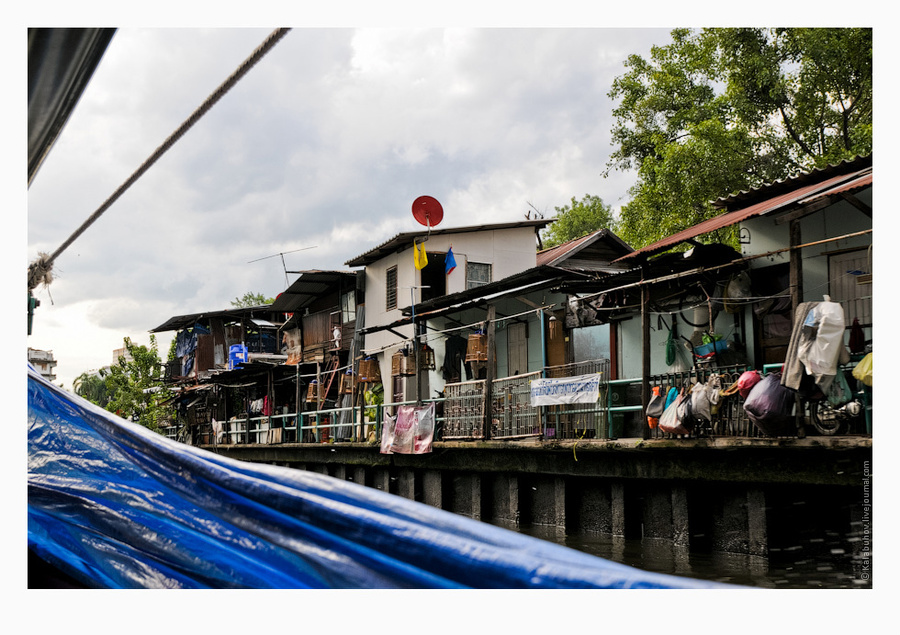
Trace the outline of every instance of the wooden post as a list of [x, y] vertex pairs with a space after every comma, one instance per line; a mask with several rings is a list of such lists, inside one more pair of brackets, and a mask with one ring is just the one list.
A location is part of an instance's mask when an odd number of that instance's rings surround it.
[[800, 219], [795, 219], [790, 222], [789, 231], [790, 260], [789, 269], [789, 282], [791, 291], [792, 307], [792, 317], [803, 298], [802, 271], [802, 266], [801, 249], [795, 248], [802, 244], [801, 237]]
[[642, 409], [641, 413], [642, 419], [642, 432], [644, 440], [650, 438], [650, 431], [646, 416], [644, 416], [648, 407], [650, 396], [650, 388], [649, 384], [651, 368], [651, 364], [650, 353], [651, 349], [650, 338], [650, 317], [649, 313], [650, 293], [650, 288], [649, 284], [644, 284], [641, 288], [642, 305], [641, 310], [642, 342], [642, 380], [641, 389]]
[[487, 309], [486, 328], [486, 345], [487, 351], [485, 383], [483, 394], [483, 438], [487, 440], [491, 438], [492, 408], [492, 384], [495, 372], [494, 368], [495, 360], [495, 319], [496, 311], [495, 306], [491, 305]]
[[249, 444], [250, 442], [251, 412], [249, 390], [249, 388], [245, 388], [245, 412], [246, 416], [245, 431], [245, 443]]

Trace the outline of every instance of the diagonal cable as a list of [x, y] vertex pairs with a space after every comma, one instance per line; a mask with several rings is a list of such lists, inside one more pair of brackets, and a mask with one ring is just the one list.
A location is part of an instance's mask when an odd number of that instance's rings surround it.
[[173, 145], [207, 112], [291, 29], [281, 28], [273, 31], [253, 53], [167, 138], [150, 156], [96, 211], [92, 213], [76, 231], [51, 254], [39, 254], [39, 258], [29, 265], [28, 274], [28, 287], [30, 291], [43, 281], [47, 285], [52, 279], [51, 272], [54, 260], [67, 248], [90, 226]]

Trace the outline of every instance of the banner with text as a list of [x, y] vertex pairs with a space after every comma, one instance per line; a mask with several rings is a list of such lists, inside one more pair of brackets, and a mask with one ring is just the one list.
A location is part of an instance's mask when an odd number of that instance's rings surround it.
[[575, 377], [536, 379], [531, 382], [531, 390], [530, 401], [532, 406], [545, 406], [569, 404], [585, 404], [596, 403], [599, 398], [599, 391], [600, 373], [594, 373]]

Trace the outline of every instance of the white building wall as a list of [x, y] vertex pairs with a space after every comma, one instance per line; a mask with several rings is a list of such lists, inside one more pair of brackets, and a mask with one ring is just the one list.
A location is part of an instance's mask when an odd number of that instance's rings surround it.
[[[426, 251], [446, 253], [452, 246], [457, 268], [447, 277], [447, 294], [465, 290], [467, 261], [492, 264], [492, 281], [496, 281], [536, 266], [536, 251], [535, 228], [523, 227], [465, 233], [432, 235], [425, 243]], [[389, 324], [403, 317], [403, 309], [409, 308], [412, 300], [410, 287], [421, 286], [420, 272], [415, 268], [411, 240], [409, 247], [366, 266], [366, 328]], [[390, 355], [404, 343], [395, 333], [380, 331], [366, 335], [364, 351], [383, 351], [380, 368], [385, 382], [390, 375]], [[397, 265], [398, 279], [398, 300], [396, 309], [386, 310], [386, 270]], [[393, 329], [408, 338], [413, 337], [412, 325]], [[416, 302], [421, 300], [421, 290], [415, 289]]]

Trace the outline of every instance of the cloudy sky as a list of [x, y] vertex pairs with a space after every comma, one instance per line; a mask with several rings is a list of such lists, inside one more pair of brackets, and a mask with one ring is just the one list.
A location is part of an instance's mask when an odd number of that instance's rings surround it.
[[[414, 198], [425, 193], [440, 200], [446, 213], [442, 226], [520, 220], [533, 207], [552, 216], [555, 208], [591, 192], [618, 209], [634, 179], [629, 173], [602, 177], [609, 155], [613, 105], [606, 95], [629, 54], [648, 55], [651, 45], [667, 43], [669, 29], [401, 28], [299, 28], [292, 31], [56, 261], [56, 281], [36, 294], [40, 302], [29, 346], [54, 351], [59, 379], [67, 388], [79, 373], [108, 364], [124, 336], [148, 344], [148, 331], [173, 315], [229, 308], [231, 301], [249, 291], [275, 296], [286, 287], [281, 257], [257, 260], [283, 252], [287, 270], [345, 268], [343, 263], [398, 233], [418, 229], [410, 211]], [[117, 32], [64, 131], [28, 189], [28, 255], [53, 251], [145, 160], [270, 33], [271, 29], [122, 28]], [[164, 354], [170, 336], [162, 334], [159, 344]]]

